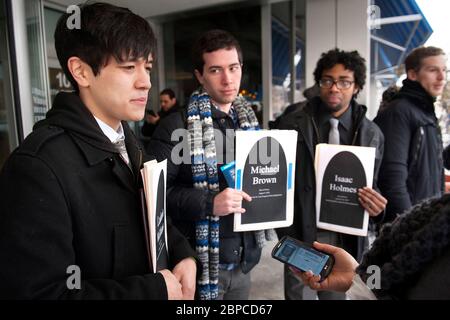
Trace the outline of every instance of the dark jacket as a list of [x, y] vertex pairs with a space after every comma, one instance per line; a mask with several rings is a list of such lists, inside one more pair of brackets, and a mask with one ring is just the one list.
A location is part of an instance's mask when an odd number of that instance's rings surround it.
[[[186, 109], [169, 116], [162, 121], [156, 130], [149, 145], [149, 151], [153, 153], [159, 161], [168, 158], [168, 197], [167, 201], [168, 213], [172, 218], [175, 226], [187, 237], [191, 244], [195, 249], [195, 221], [201, 219], [212, 213], [214, 194], [206, 190], [194, 189], [189, 153], [190, 147], [186, 144], [187, 138], [187, 132]], [[241, 264], [243, 272], [247, 273], [259, 262], [261, 251], [257, 246], [253, 232], [233, 232], [233, 222], [234, 214], [220, 217], [219, 241], [220, 239], [219, 259], [220, 263], [232, 264], [231, 263]], [[228, 185], [219, 167], [227, 160], [234, 160], [234, 136], [226, 135], [226, 129], [235, 129], [232, 119], [222, 111], [212, 108], [212, 116], [216, 137], [216, 146], [218, 146], [217, 141], [224, 141], [222, 150], [216, 149], [220, 190], [225, 189]], [[172, 162], [171, 151], [176, 150], [176, 154], [186, 158], [182, 163], [177, 165]], [[180, 146], [179, 141], [184, 141], [186, 154]], [[171, 141], [172, 132], [176, 141]], [[184, 129], [181, 131], [173, 132], [178, 129]], [[242, 256], [239, 255], [242, 247]], [[177, 145], [177, 149], [173, 149]]]
[[[318, 129], [315, 113], [319, 108], [321, 101], [320, 97], [316, 97], [308, 101], [304, 108], [294, 112], [288, 116], [283, 118], [278, 129], [291, 129], [298, 131], [295, 185], [294, 212], [294, 222], [291, 227], [276, 230], [280, 236], [287, 234], [307, 242], [312, 242], [316, 240], [316, 210], [315, 206], [316, 192], [316, 186], [314, 166], [315, 148], [317, 143]], [[353, 100], [352, 111], [352, 116], [354, 127], [353, 141], [352, 145], [359, 146], [376, 147], [376, 153], [374, 179], [373, 185], [376, 186], [378, 171], [383, 153], [383, 135], [377, 126], [365, 117], [366, 111], [366, 107], [358, 104]], [[355, 257], [361, 256], [363, 248], [363, 238], [350, 235], [343, 235], [343, 240], [347, 250], [351, 252]]]
[[[139, 169], [145, 159], [130, 128], [123, 122], [127, 148], [133, 168], [133, 173], [122, 160], [111, 142], [102, 132], [94, 118], [75, 93], [58, 93], [46, 119], [38, 123], [20, 147], [13, 152], [3, 168], [0, 179], [0, 299], [167, 299], [167, 291], [164, 279], [160, 273], [152, 274], [147, 257], [139, 193], [141, 182]], [[168, 243], [170, 262], [172, 267], [184, 258], [195, 255], [188, 243], [177, 230], [168, 223]], [[65, 272], [70, 265], [77, 265], [81, 272], [81, 290], [69, 290], [66, 283], [70, 275]]]
[[380, 171], [379, 187], [388, 201], [386, 212], [386, 221], [393, 220], [397, 214], [401, 214], [412, 206], [425, 199], [442, 195], [444, 188], [444, 175], [442, 155], [443, 151], [440, 127], [434, 112], [434, 98], [427, 93], [418, 82], [406, 79], [399, 93], [389, 105], [374, 120], [383, 132], [386, 140], [385, 152]]
[[167, 112], [163, 110], [158, 111], [158, 115], [160, 118], [156, 124], [154, 124], [147, 122], [144, 117], [144, 122], [142, 128], [141, 127], [141, 132], [144, 137], [148, 137], [151, 138], [156, 128], [161, 121], [163, 119], [169, 115], [178, 112], [180, 109], [180, 105], [179, 107], [178, 102], [176, 102], [176, 104], [170, 108]]
[[371, 289], [379, 299], [450, 299], [450, 276], [448, 272], [450, 263], [450, 239], [449, 235], [450, 227], [450, 195], [446, 194], [442, 197], [426, 201], [408, 210], [407, 214], [402, 215], [392, 222], [384, 225], [379, 236], [373, 244], [371, 250], [367, 252], [356, 271], [366, 283], [370, 283], [373, 272], [369, 272], [369, 267], [379, 266], [380, 287]]
[[306, 106], [309, 100], [305, 100], [300, 102], [290, 105], [285, 109], [281, 115], [277, 117], [274, 121], [269, 121], [268, 125], [270, 130], [271, 129], [277, 129], [282, 121], [283, 121], [283, 118], [289, 117], [292, 113], [300, 110]]
[[448, 272], [450, 264], [450, 246], [447, 246], [443, 253], [437, 257], [424, 268], [414, 284], [410, 286], [405, 294], [405, 299], [412, 300], [450, 300], [450, 277], [448, 276]]
[[449, 145], [444, 149], [443, 154], [443, 160], [445, 169], [450, 170], [450, 145]]

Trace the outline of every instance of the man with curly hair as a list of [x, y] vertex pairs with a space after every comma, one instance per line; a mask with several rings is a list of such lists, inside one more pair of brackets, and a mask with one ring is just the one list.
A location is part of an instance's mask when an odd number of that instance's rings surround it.
[[[372, 147], [376, 147], [376, 153], [374, 179], [374, 186], [376, 186], [377, 175], [383, 152], [383, 135], [377, 126], [366, 118], [367, 107], [358, 104], [355, 99], [365, 83], [366, 71], [365, 61], [357, 51], [348, 52], [336, 49], [323, 53], [316, 66], [314, 73], [315, 82], [320, 88], [320, 95], [310, 99], [304, 108], [294, 112], [280, 121], [279, 129], [293, 129], [298, 131], [295, 197], [294, 222], [291, 227], [277, 230], [279, 236], [287, 234], [296, 238], [310, 243], [316, 240], [346, 248], [355, 257], [361, 256], [366, 242], [365, 238], [317, 229], [315, 204], [316, 194], [316, 185], [314, 169], [314, 154], [315, 146], [319, 143], [328, 143]], [[373, 189], [366, 187], [358, 191], [360, 203], [368, 212], [371, 217], [377, 217], [383, 212], [386, 205], [386, 199]], [[285, 271], [285, 299], [303, 299], [303, 285], [286, 266]], [[327, 292], [319, 292], [319, 299], [344, 299], [346, 294]], [[331, 128], [333, 122], [337, 122], [337, 129], [339, 133], [339, 141], [332, 141]]]

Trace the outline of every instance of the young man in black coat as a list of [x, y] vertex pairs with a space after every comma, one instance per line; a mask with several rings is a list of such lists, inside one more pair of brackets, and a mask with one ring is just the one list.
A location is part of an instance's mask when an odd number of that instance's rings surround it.
[[222, 165], [234, 159], [234, 131], [245, 126], [254, 128], [259, 125], [250, 104], [238, 95], [242, 74], [242, 53], [238, 42], [231, 34], [222, 30], [210, 30], [202, 35], [195, 44], [193, 50], [194, 70], [201, 87], [191, 95], [189, 104], [186, 108], [163, 119], [155, 132], [149, 145], [151, 150], [159, 160], [168, 159], [168, 214], [172, 217], [175, 224], [197, 250], [203, 269], [201, 277], [198, 281], [198, 294], [200, 299], [232, 299], [237, 300], [248, 299], [250, 288], [250, 270], [259, 262], [261, 251], [254, 232], [233, 232], [233, 213], [245, 213], [241, 203], [252, 199], [245, 193], [229, 187], [221, 170]]
[[[304, 241], [309, 242], [316, 240], [346, 248], [356, 257], [361, 257], [365, 242], [364, 238], [325, 230], [317, 229], [315, 204], [316, 196], [316, 184], [314, 166], [315, 146], [319, 143], [336, 143], [329, 140], [331, 128], [330, 120], [338, 120], [339, 144], [372, 147], [376, 148], [376, 153], [374, 179], [374, 186], [376, 186], [377, 175], [383, 152], [383, 135], [377, 126], [366, 118], [366, 107], [357, 103], [355, 99], [360, 90], [362, 90], [365, 83], [366, 72], [365, 61], [357, 51], [348, 52], [336, 49], [323, 53], [317, 64], [314, 73], [314, 78], [320, 89], [319, 96], [311, 98], [302, 109], [295, 111], [281, 120], [278, 129], [293, 129], [298, 131], [294, 212], [294, 222], [291, 227], [278, 230], [279, 236], [287, 234]], [[371, 217], [379, 216], [385, 208], [386, 200], [376, 191], [371, 188], [358, 189], [360, 203], [368, 212]], [[285, 295], [287, 299], [303, 299], [302, 291], [303, 285], [293, 274], [289, 268], [285, 268]], [[319, 299], [343, 299], [344, 295], [339, 293], [319, 292]]]
[[385, 137], [385, 152], [380, 170], [379, 188], [388, 201], [385, 222], [391, 221], [414, 205], [426, 199], [442, 195], [444, 190], [443, 146], [440, 127], [435, 114], [434, 103], [437, 97], [442, 94], [446, 81], [446, 58], [442, 49], [434, 47], [422, 47], [416, 49], [408, 55], [405, 61], [405, 67], [408, 78], [403, 81], [403, 86], [398, 93], [379, 115], [373, 120], [381, 129]]
[[193, 298], [195, 287], [196, 263], [191, 257], [195, 254], [184, 237], [168, 223], [168, 243], [170, 268], [153, 273], [147, 257], [140, 194], [142, 183], [139, 170], [146, 159], [126, 121], [137, 121], [143, 118], [150, 86], [150, 73], [155, 40], [152, 30], [147, 22], [127, 9], [99, 3], [81, 6], [81, 29], [68, 29], [68, 13], [60, 18], [55, 33], [55, 46], [60, 64], [76, 91], [72, 93], [59, 92], [45, 120], [36, 124], [33, 131], [13, 153], [5, 164], [0, 177], [0, 298], [7, 299], [170, 299]]

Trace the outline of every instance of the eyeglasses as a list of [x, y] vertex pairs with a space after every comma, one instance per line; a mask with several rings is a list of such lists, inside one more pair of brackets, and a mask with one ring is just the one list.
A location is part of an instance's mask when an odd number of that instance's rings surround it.
[[355, 81], [343, 80], [324, 79], [320, 79], [322, 80], [319, 80], [319, 86], [323, 88], [330, 89], [335, 84], [338, 89], [349, 89], [354, 82]]

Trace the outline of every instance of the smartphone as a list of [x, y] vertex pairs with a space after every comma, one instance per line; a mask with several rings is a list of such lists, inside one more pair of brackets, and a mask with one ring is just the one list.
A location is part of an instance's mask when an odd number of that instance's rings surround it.
[[156, 113], [152, 110], [147, 109], [146, 112], [146, 114], [151, 115], [155, 117], [156, 117]]
[[335, 260], [333, 256], [317, 250], [310, 245], [288, 236], [284, 236], [275, 246], [272, 251], [272, 257], [284, 263], [286, 263], [304, 272], [311, 270], [314, 275], [320, 275], [322, 282], [331, 272]]

